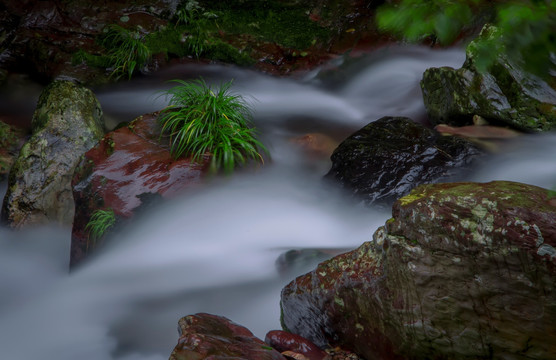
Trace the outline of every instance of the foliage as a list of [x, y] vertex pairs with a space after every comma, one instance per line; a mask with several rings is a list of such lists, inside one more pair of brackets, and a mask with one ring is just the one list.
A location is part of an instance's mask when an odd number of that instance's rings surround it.
[[282, 1], [247, 0], [240, 1], [212, 2], [211, 11], [218, 15], [218, 24], [220, 29], [230, 34], [247, 34], [261, 41], [275, 43], [284, 47], [299, 50], [304, 50], [318, 42], [326, 42], [330, 36], [330, 31], [316, 22], [309, 20], [307, 14], [311, 7], [304, 5], [292, 5]]
[[145, 45], [144, 36], [140, 33], [139, 29], [132, 31], [124, 28], [118, 25], [112, 24], [107, 27], [100, 43], [108, 50], [108, 60], [113, 70], [111, 75], [119, 78], [126, 75], [130, 78], [135, 70], [145, 65], [151, 57], [151, 50]]
[[5, 123], [0, 121], [0, 147], [7, 147], [12, 144], [15, 140], [15, 136], [12, 131], [9, 125]]
[[236, 166], [244, 164], [251, 159], [263, 162], [263, 158], [259, 150], [266, 152], [265, 147], [257, 140], [255, 129], [249, 127], [251, 120], [251, 110], [242, 96], [232, 94], [230, 90], [233, 81], [222, 84], [218, 90], [214, 90], [202, 79], [191, 81], [172, 80], [179, 84], [163, 93], [166, 97], [170, 97], [169, 106], [162, 111], [159, 117], [159, 121], [162, 126], [162, 132], [169, 132], [171, 152], [174, 157], [191, 156], [194, 161], [200, 161], [208, 153], [212, 154], [211, 167], [213, 171], [222, 168], [229, 174]]
[[93, 212], [90, 219], [85, 228], [89, 235], [89, 239], [95, 241], [103, 237], [108, 229], [112, 227], [115, 223], [116, 219], [114, 211], [111, 209], [101, 210], [103, 209], [98, 209]]
[[476, 64], [480, 70], [484, 70], [492, 64], [497, 55], [502, 53], [525, 66], [526, 69], [546, 78], [551, 71], [556, 71], [556, 32], [556, 2], [551, 0], [527, 0], [490, 3], [484, 0], [402, 0], [398, 3], [381, 6], [377, 12], [377, 22], [380, 29], [402, 37], [409, 41], [419, 41], [427, 37], [433, 37], [444, 45], [452, 43], [464, 28], [485, 13], [484, 6], [494, 6], [496, 15], [491, 19], [497, 30], [488, 39], [482, 40], [477, 44], [477, 55]]

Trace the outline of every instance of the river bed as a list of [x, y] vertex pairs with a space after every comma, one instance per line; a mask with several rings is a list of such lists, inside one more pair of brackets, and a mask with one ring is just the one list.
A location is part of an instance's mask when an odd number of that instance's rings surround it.
[[[213, 180], [199, 191], [178, 197], [157, 208], [133, 228], [119, 234], [117, 239], [73, 272], [68, 272], [70, 229], [50, 227], [18, 232], [0, 231], [0, 352], [5, 359], [155, 360], [167, 359], [177, 341], [176, 325], [179, 317], [199, 312], [207, 312], [225, 316], [247, 327], [260, 337], [270, 330], [279, 328], [279, 301], [281, 288], [296, 276], [312, 268], [319, 259], [301, 259], [286, 272], [275, 263], [282, 253], [292, 249], [318, 249], [333, 253], [351, 249], [372, 238], [372, 233], [391, 216], [387, 210], [367, 208], [346, 198], [341, 192], [321, 180], [330, 165], [329, 159], [308, 158], [290, 143], [291, 138], [314, 132], [324, 133], [338, 141], [370, 122], [386, 115], [405, 116], [424, 122], [426, 118], [419, 86], [423, 70], [433, 66], [461, 66], [465, 56], [461, 49], [437, 50], [421, 47], [392, 47], [354, 60], [339, 58], [324, 68], [295, 78], [277, 78], [243, 69], [217, 65], [180, 65], [130, 81], [95, 90], [104, 111], [108, 128], [148, 112], [159, 110], [167, 104], [159, 92], [172, 85], [167, 80], [203, 77], [210, 83], [217, 84], [234, 79], [234, 90], [251, 101], [254, 111], [254, 122], [273, 159], [258, 171], [238, 173], [231, 177]], [[550, 188], [556, 184], [556, 134], [528, 136], [512, 143], [467, 178], [474, 181], [513, 180]]]

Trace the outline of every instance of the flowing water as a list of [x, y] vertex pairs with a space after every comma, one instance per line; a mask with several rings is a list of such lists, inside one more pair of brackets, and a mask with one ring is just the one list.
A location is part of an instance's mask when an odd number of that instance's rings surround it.
[[[279, 256], [290, 249], [319, 249], [333, 252], [353, 248], [370, 239], [375, 229], [389, 217], [389, 213], [376, 209], [367, 209], [344, 198], [340, 193], [320, 180], [329, 167], [328, 160], [307, 157], [288, 140], [310, 132], [320, 132], [338, 140], [381, 116], [404, 115], [422, 121], [425, 117], [418, 83], [425, 69], [432, 66], [460, 67], [465, 57], [460, 50], [436, 51], [425, 48], [412, 47], [386, 49], [356, 60], [337, 59], [322, 70], [306, 74], [303, 78], [281, 79], [245, 70], [213, 65], [181, 65], [150, 76], [96, 91], [110, 126], [165, 106], [165, 99], [156, 93], [170, 86], [165, 80], [202, 77], [215, 84], [234, 79], [234, 90], [249, 98], [255, 111], [254, 121], [271, 153], [272, 161], [261, 170], [212, 181], [202, 189], [172, 200], [152, 212], [133, 228], [118, 234], [117, 239], [76, 270], [68, 273], [70, 230], [51, 227], [15, 233], [0, 228], [0, 358], [13, 359], [101, 360], [108, 359], [167, 359], [177, 340], [176, 323], [181, 316], [200, 312], [208, 312], [225, 316], [249, 328], [262, 338], [268, 330], [279, 328], [279, 298], [281, 288], [298, 274], [315, 266], [316, 260], [300, 259], [286, 270], [275, 263]], [[509, 146], [504, 154], [494, 158], [481, 170], [469, 175], [470, 179], [481, 181], [508, 179], [549, 187], [555, 183], [556, 156], [556, 135], [546, 135], [523, 139]]]

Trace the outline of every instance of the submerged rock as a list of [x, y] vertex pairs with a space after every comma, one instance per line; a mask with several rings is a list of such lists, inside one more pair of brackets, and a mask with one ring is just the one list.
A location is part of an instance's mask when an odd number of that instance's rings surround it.
[[82, 260], [101, 243], [90, 241], [86, 227], [94, 211], [98, 209], [112, 209], [119, 220], [131, 218], [150, 201], [159, 197], [170, 197], [193, 185], [198, 184], [208, 169], [208, 160], [202, 163], [193, 162], [189, 159], [174, 159], [170, 154], [168, 146], [159, 141], [159, 130], [156, 123], [157, 112], [139, 117], [127, 125], [107, 134], [94, 148], [87, 152], [78, 165], [72, 183], [75, 202], [75, 215], [73, 224], [70, 265], [74, 266]]
[[281, 354], [253, 335], [248, 329], [235, 323], [224, 317], [203, 313], [199, 313], [181, 318], [178, 323], [178, 327], [180, 335], [178, 343], [170, 356], [169, 360], [222, 359], [275, 360], [286, 360]]
[[33, 135], [21, 149], [19, 156], [10, 170], [8, 189], [3, 204], [2, 218], [12, 227], [19, 228], [28, 225], [34, 225], [54, 222], [64, 225], [71, 225], [74, 209], [71, 187], [71, 178], [81, 155], [95, 145], [104, 134], [104, 126], [100, 104], [92, 92], [88, 89], [68, 81], [55, 81], [43, 90], [32, 120]]
[[[543, 79], [528, 73], [503, 55], [499, 56], [487, 72], [480, 72], [474, 62], [474, 54], [477, 43], [473, 42], [467, 47], [465, 64], [458, 70], [449, 67], [431, 68], [425, 71], [421, 84], [425, 104], [430, 121], [436, 124], [443, 123], [456, 126], [471, 125], [473, 115], [478, 115], [495, 124], [504, 124], [520, 130], [536, 132], [556, 129], [556, 90], [550, 87]], [[482, 30], [480, 38], [488, 37], [496, 29], [491, 26], [487, 26]]]
[[546, 359], [556, 355], [556, 207], [550, 203], [547, 190], [533, 186], [510, 182], [454, 183], [421, 185], [393, 205], [393, 218], [375, 232], [373, 241], [364, 243], [360, 248], [322, 263], [313, 271], [296, 279], [283, 289], [281, 302], [283, 327], [311, 340], [319, 346], [341, 346], [369, 359]]
[[403, 117], [384, 117], [369, 124], [353, 134], [341, 143], [331, 156], [332, 166], [326, 177], [338, 181], [342, 187], [369, 204], [376, 203], [385, 203], [390, 204], [398, 198], [406, 194], [417, 185], [449, 179], [469, 169], [473, 161], [483, 153], [476, 145], [464, 139], [452, 137], [444, 137], [434, 131]]

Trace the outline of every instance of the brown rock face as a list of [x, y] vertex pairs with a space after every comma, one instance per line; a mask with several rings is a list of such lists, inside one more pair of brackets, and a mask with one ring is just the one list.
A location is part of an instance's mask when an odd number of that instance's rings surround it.
[[199, 183], [206, 169], [206, 163], [196, 163], [186, 159], [172, 159], [167, 146], [160, 143], [156, 121], [157, 113], [140, 116], [126, 126], [107, 134], [96, 147], [87, 152], [77, 168], [72, 182], [76, 209], [72, 232], [71, 265], [76, 265], [99, 244], [90, 243], [85, 228], [94, 210], [111, 208], [117, 217], [125, 219], [132, 217], [135, 211], [142, 203], [139, 197], [145, 194], [166, 197], [174, 195], [188, 187]]
[[316, 270], [298, 278], [282, 291], [283, 326], [323, 346], [329, 344], [350, 349], [367, 359], [550, 359], [556, 352], [556, 207], [550, 203], [547, 190], [528, 185], [510, 182], [451, 183], [420, 186], [394, 204], [393, 218], [375, 232], [373, 241], [363, 244], [360, 248], [320, 264]]
[[218, 359], [286, 360], [278, 351], [274, 350], [262, 341], [254, 336], [249, 330], [244, 327], [234, 323], [227, 318], [203, 313], [186, 316], [179, 320], [179, 327], [180, 337], [176, 346], [170, 357], [170, 360]]

